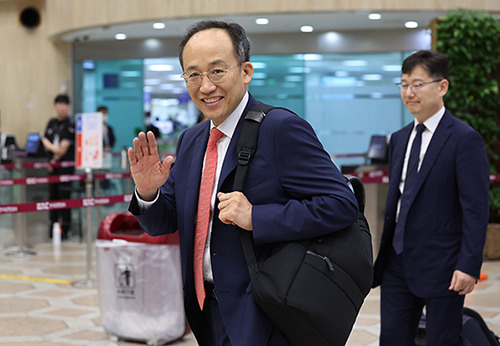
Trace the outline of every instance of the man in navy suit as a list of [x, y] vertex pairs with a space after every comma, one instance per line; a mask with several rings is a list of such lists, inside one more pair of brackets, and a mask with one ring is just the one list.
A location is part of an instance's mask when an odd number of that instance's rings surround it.
[[[380, 344], [397, 346], [414, 345], [419, 320], [424, 306], [426, 307], [426, 320], [427, 346], [461, 345], [462, 313], [465, 295], [472, 292], [480, 274], [488, 217], [489, 165], [481, 136], [468, 125], [451, 115], [444, 105], [443, 98], [448, 90], [448, 60], [444, 55], [431, 51], [420, 51], [406, 58], [402, 65], [401, 96], [404, 104], [416, 120], [392, 135], [389, 147], [389, 174], [390, 180], [385, 213], [385, 221], [380, 251], [375, 264], [374, 287], [381, 284], [381, 327]], [[420, 149], [415, 150], [415, 161], [411, 159], [411, 147], [415, 141]], [[416, 164], [412, 171], [412, 160]]]
[[[184, 131], [178, 141], [175, 166], [171, 168], [173, 157], [168, 157], [160, 163], [154, 136], [151, 132], [139, 134], [128, 151], [132, 175], [137, 187], [129, 209], [136, 215], [144, 230], [151, 235], [159, 235], [179, 231], [185, 310], [191, 329], [200, 345], [236, 345], [240, 346], [291, 345], [289, 341], [256, 305], [252, 296], [250, 279], [237, 227], [252, 233], [256, 257], [261, 261], [268, 258], [274, 242], [289, 241], [323, 235], [343, 228], [355, 222], [357, 215], [357, 204], [344, 179], [318, 140], [310, 125], [300, 117], [281, 109], [270, 110], [260, 128], [257, 150], [249, 166], [243, 192], [232, 191], [237, 160], [236, 145], [240, 134], [243, 116], [258, 102], [246, 91], [254, 73], [250, 61], [250, 45], [243, 28], [237, 24], [213, 21], [203, 21], [191, 28], [180, 45], [179, 57], [190, 96], [197, 107], [210, 120], [198, 124]], [[196, 292], [193, 265], [195, 232], [200, 185], [208, 139], [213, 127], [224, 133], [217, 143], [217, 167], [210, 208], [211, 214], [203, 261], [203, 276], [206, 298], [200, 303]]]

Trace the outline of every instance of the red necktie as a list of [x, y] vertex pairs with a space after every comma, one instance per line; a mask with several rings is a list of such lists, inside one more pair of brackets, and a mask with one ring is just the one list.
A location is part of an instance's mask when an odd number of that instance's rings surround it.
[[207, 238], [210, 217], [211, 199], [216, 171], [217, 163], [217, 142], [224, 135], [221, 131], [214, 127], [211, 131], [207, 146], [205, 161], [200, 187], [199, 194], [194, 246], [194, 275], [196, 292], [199, 304], [202, 311], [205, 298], [205, 294], [203, 270], [203, 258], [205, 246]]

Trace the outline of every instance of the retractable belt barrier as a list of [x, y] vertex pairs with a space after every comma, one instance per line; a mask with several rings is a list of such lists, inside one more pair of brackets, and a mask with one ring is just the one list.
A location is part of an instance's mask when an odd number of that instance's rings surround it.
[[75, 161], [61, 161], [59, 162], [24, 162], [0, 164], [0, 170], [11, 170], [24, 168], [25, 169], [35, 169], [55, 167], [75, 167]]
[[[86, 177], [86, 174], [73, 174], [69, 175], [68, 174], [64, 175], [57, 175], [42, 177], [29, 177], [25, 178], [5, 179], [0, 179], [0, 186], [25, 185], [32, 185], [54, 183], [60, 183], [78, 181], [85, 181]], [[104, 180], [117, 179], [130, 178], [132, 174], [128, 173], [94, 173], [94, 180]]]
[[[361, 172], [360, 173], [354, 172], [348, 174], [359, 177], [363, 182], [365, 184], [384, 184], [389, 183], [388, 170], [373, 170], [375, 171]], [[490, 182], [500, 182], [500, 174], [490, 174]]]
[[16, 204], [0, 205], [0, 214], [11, 214], [29, 212], [45, 211], [72, 208], [95, 207], [120, 203], [129, 203], [132, 198], [132, 194], [122, 194], [124, 195], [119, 195], [100, 197], [94, 197], [73, 199], [26, 203]]

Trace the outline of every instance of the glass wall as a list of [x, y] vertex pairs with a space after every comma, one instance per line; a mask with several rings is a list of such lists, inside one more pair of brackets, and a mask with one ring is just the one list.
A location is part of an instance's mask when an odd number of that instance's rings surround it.
[[[288, 108], [305, 118], [312, 124], [319, 138], [338, 166], [365, 164], [365, 157], [372, 135], [388, 135], [413, 119], [401, 102], [398, 89], [394, 84], [399, 81], [401, 64], [409, 52], [391, 52], [371, 54], [308, 54], [261, 56], [253, 56], [251, 60], [256, 70], [248, 89], [256, 99], [269, 104]], [[198, 112], [190, 99], [183, 81], [179, 76], [182, 72], [176, 57], [159, 59], [98, 61], [81, 61], [75, 63], [75, 111], [94, 112], [97, 105], [106, 104], [110, 109], [110, 122], [120, 140], [116, 147], [129, 146], [137, 128], [143, 128], [143, 112], [150, 111], [152, 120], [162, 133], [163, 150], [171, 152], [181, 131], [197, 122]]]
[[144, 64], [142, 59], [129, 59], [123, 60], [84, 61], [75, 63], [74, 70], [74, 78], [75, 82], [74, 89], [74, 113], [94, 113], [99, 105], [107, 106], [109, 111], [108, 118], [108, 123], [113, 129], [116, 137], [116, 141], [113, 150], [118, 152], [125, 146], [130, 146], [133, 138], [138, 130], [143, 130], [144, 102]]

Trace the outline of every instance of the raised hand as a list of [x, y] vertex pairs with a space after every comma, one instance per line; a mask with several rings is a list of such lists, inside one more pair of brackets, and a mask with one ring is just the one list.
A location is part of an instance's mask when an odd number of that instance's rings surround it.
[[169, 175], [171, 165], [173, 161], [173, 157], [169, 156], [161, 163], [158, 152], [156, 139], [152, 132], [148, 130], [147, 137], [144, 132], [140, 132], [138, 136], [133, 139], [133, 148], [128, 148], [128, 155], [132, 177], [136, 185], [137, 192], [142, 199], [146, 201], [151, 201], [156, 197], [157, 191], [166, 181]]

